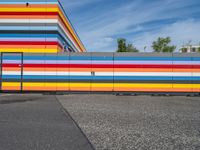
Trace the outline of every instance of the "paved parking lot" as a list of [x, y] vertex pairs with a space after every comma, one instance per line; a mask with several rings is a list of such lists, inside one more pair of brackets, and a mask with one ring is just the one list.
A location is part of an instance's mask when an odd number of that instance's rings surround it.
[[77, 122], [83, 130], [96, 149], [103, 150], [111, 149], [112, 150], [130, 150], [139, 149], [143, 150], [150, 149], [154, 150], [157, 149], [161, 149], [166, 150], [171, 149], [184, 149], [191, 150], [193, 149], [200, 150], [200, 97], [162, 97], [140, 96], [133, 97], [129, 96], [98, 95], [69, 95], [67, 96], [58, 96], [58, 98], [62, 104]]
[[15, 95], [9, 94], [7, 95], [0, 95], [0, 150], [77, 150], [81, 149], [85, 150], [89, 150], [93, 149], [90, 144], [90, 143], [81, 131], [76, 125], [70, 115], [65, 112], [63, 108], [57, 100], [55, 96], [31, 95]]
[[140, 96], [125, 96], [103, 95], [68, 95], [60, 96], [26, 95], [16, 95], [8, 94], [6, 95], [0, 95], [0, 150], [25, 150], [29, 149], [36, 150], [88, 150], [94, 147], [98, 150], [130, 150], [139, 149], [143, 150], [150, 149], [182, 149], [193, 149], [200, 150], [200, 97], [162, 97]]

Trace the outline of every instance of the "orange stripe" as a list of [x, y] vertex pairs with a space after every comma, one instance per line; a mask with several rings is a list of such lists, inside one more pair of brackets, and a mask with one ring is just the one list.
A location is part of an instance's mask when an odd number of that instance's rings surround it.
[[69, 91], [69, 86], [65, 87], [57, 87], [57, 91]]
[[14, 67], [9, 68], [11, 67], [4, 67], [3, 66], [2, 71], [21, 71], [21, 67], [16, 67], [18, 68]]
[[162, 88], [164, 89], [158, 88], [160, 89], [156, 88], [151, 89], [153, 88], [122, 88], [116, 87], [115, 86], [114, 91], [123, 91], [138, 92], [192, 92], [192, 89], [189, 88], [185, 89], [178, 89], [176, 88], [177, 89], [169, 88]]
[[115, 68], [114, 71], [117, 72], [200, 72], [200, 69], [172, 69], [174, 70], [170, 69], [160, 69], [156, 68], [150, 69], [146, 68], [140, 69], [142, 68]]
[[23, 70], [26, 71], [69, 71], [69, 69], [67, 68], [28, 68], [24, 67]]
[[12, 90], [10, 91], [14, 90], [19, 91], [21, 90], [21, 87], [19, 86], [2, 86], [2, 90], [10, 90], [8, 91]]
[[44, 88], [44, 87], [39, 86], [35, 87], [27, 86], [29, 87], [23, 86], [23, 90], [26, 91], [45, 91]]

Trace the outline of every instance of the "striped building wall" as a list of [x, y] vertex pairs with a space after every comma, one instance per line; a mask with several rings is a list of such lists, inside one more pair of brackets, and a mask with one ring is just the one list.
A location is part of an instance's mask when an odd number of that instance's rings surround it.
[[184, 92], [192, 93], [190, 92], [200, 93], [200, 54], [183, 54], [179, 53], [169, 54], [145, 53], [68, 53], [48, 54], [42, 53], [38, 54], [22, 53], [1, 53], [1, 78], [0, 82], [2, 91], [63, 91], [67, 92], [71, 91], [88, 92], [179, 92], [177, 93]]
[[82, 43], [72, 25], [66, 15], [62, 6], [58, 0], [1, 0], [0, 3], [0, 52], [14, 52], [37, 53], [57, 53], [65, 51], [80, 52], [84, 52], [86, 51]]

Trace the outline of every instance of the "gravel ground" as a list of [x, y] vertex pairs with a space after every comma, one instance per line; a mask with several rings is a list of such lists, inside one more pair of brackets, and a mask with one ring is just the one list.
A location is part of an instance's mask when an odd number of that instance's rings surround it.
[[186, 149], [190, 150], [194, 149], [199, 150], [200, 148], [200, 97], [162, 97], [140, 96], [135, 97], [127, 96], [101, 95], [69, 95], [67, 96], [57, 96], [60, 101], [65, 108], [71, 115], [73, 117], [97, 150], [119, 150], [150, 149]]

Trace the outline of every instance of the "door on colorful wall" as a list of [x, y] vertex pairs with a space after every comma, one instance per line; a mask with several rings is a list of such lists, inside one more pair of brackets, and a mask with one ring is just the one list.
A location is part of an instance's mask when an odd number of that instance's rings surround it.
[[22, 60], [23, 54], [21, 53], [1, 53], [1, 80], [2, 78], [1, 86], [1, 90], [4, 91], [14, 91], [18, 92], [22, 90]]

